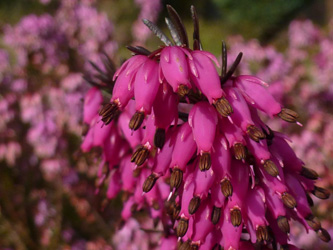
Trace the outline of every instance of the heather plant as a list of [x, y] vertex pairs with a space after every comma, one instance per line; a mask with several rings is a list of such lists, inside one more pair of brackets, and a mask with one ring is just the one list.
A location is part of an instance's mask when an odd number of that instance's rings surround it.
[[[140, 46], [128, 46], [133, 55], [114, 74], [110, 61], [104, 60], [104, 71], [100, 68], [95, 68], [106, 81], [90, 80], [94, 87], [90, 89], [85, 98], [84, 109], [84, 121], [89, 128], [80, 149], [86, 153], [98, 147], [101, 160], [98, 173], [98, 192], [102, 190], [103, 183], [107, 181], [106, 197], [113, 199], [121, 192], [124, 203], [121, 214], [122, 223], [131, 237], [141, 244], [134, 231], [137, 226], [131, 218], [136, 211], [145, 210], [154, 223], [154, 228], [149, 230], [161, 234], [160, 249], [167, 249], [275, 249], [299, 249], [290, 242], [291, 222], [298, 221], [307, 230], [314, 230], [320, 239], [326, 242], [330, 241], [330, 235], [311, 211], [312, 195], [325, 200], [330, 196], [327, 190], [317, 185], [318, 174], [297, 157], [285, 135], [270, 128], [261, 117], [265, 116], [266, 120], [278, 117], [285, 121], [301, 125], [298, 113], [280, 104], [267, 89], [268, 84], [256, 76], [234, 74], [243, 56], [240, 52], [228, 70], [226, 45], [222, 42], [222, 58], [221, 75], [217, 72], [216, 67], [220, 68], [219, 62], [214, 55], [204, 50], [200, 41], [198, 20], [195, 9], [191, 8], [194, 27], [192, 49], [182, 21], [172, 6], [167, 6], [170, 17], [165, 20], [172, 37], [173, 42], [151, 21], [144, 19], [145, 25], [165, 44], [152, 52]], [[271, 48], [268, 54], [275, 60], [271, 72], [280, 67], [286, 72], [289, 67], [283, 68], [282, 56]], [[103, 104], [103, 93], [111, 94], [110, 102]], [[120, 231], [116, 237], [122, 237]], [[124, 240], [118, 244], [127, 244]]]

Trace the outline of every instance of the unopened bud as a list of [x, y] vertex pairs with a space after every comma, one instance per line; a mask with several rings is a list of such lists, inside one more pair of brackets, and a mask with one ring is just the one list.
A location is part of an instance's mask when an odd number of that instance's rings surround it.
[[282, 194], [282, 200], [285, 206], [291, 209], [294, 209], [297, 205], [295, 198], [291, 195], [288, 193], [286, 192]]
[[282, 108], [279, 114], [278, 115], [279, 117], [285, 121], [292, 123], [298, 122], [297, 121], [297, 120], [299, 117], [298, 113], [292, 110], [286, 108]]
[[221, 214], [221, 208], [217, 207], [214, 206], [212, 211], [211, 218], [211, 222], [215, 225], [219, 222]]
[[136, 162], [134, 163], [138, 166], [141, 166], [149, 156], [149, 150], [145, 147], [144, 146], [140, 146], [133, 154], [131, 158], [131, 162]]
[[199, 163], [199, 167], [200, 171], [206, 171], [210, 169], [211, 165], [211, 157], [210, 153], [207, 152], [203, 153], [200, 157]]
[[170, 185], [171, 189], [175, 188], [178, 189], [182, 182], [183, 178], [183, 172], [179, 169], [175, 168], [175, 170], [174, 168], [171, 174], [170, 181]]
[[277, 222], [278, 226], [282, 232], [286, 233], [287, 234], [291, 233], [290, 232], [290, 226], [288, 220], [285, 216], [280, 216], [277, 218]]
[[240, 226], [240, 225], [242, 222], [242, 216], [241, 212], [239, 208], [233, 208], [232, 210], [231, 208], [230, 215], [232, 225], [236, 227]]
[[267, 160], [265, 161], [263, 166], [267, 173], [274, 177], [276, 177], [280, 174], [279, 173], [278, 169], [274, 162], [270, 160]]
[[230, 180], [229, 180], [225, 178], [225, 179], [222, 180], [220, 186], [221, 184], [221, 191], [226, 198], [230, 197], [231, 195], [232, 197], [233, 192], [233, 188], [231, 183]]
[[188, 229], [188, 219], [183, 218], [182, 217], [179, 221], [178, 225], [176, 229], [176, 233], [177, 237], [183, 237], [186, 233]]
[[259, 226], [256, 231], [256, 235], [258, 242], [267, 241], [268, 241], [269, 237], [268, 231], [266, 226]]
[[198, 209], [200, 205], [201, 201], [200, 197], [196, 197], [198, 196], [194, 197], [193, 197], [190, 202], [188, 208], [189, 215], [190, 213], [191, 215], [195, 213]]
[[316, 173], [317, 172], [313, 170], [305, 167], [302, 167], [301, 173], [300, 174], [305, 177], [309, 179], [314, 180], [318, 179], [319, 175]]
[[312, 192], [317, 198], [322, 199], [328, 199], [330, 195], [330, 192], [329, 191], [325, 189], [320, 187], [314, 186], [314, 190]]
[[156, 182], [156, 180], [159, 178], [155, 175], [157, 174], [155, 174], [154, 173], [147, 177], [147, 178], [143, 184], [143, 192], [147, 193], [148, 192], [153, 188]]
[[228, 102], [226, 98], [223, 97], [219, 99], [214, 103], [214, 105], [219, 114], [224, 117], [227, 117], [233, 113], [233, 109], [229, 102]]
[[135, 130], [139, 129], [142, 124], [144, 120], [145, 116], [143, 112], [139, 112], [137, 111], [132, 117], [129, 123], [129, 127], [130, 129], [135, 131]]
[[265, 139], [266, 136], [265, 135], [261, 129], [253, 125], [248, 125], [247, 127], [247, 131], [246, 131], [249, 137], [253, 140], [257, 142], [259, 142], [259, 140], [264, 139]]

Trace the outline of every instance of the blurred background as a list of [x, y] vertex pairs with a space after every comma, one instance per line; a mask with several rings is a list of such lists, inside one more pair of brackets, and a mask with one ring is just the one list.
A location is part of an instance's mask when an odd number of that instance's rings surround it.
[[[83, 74], [93, 74], [94, 70], [89, 60], [102, 67], [101, 60], [104, 52], [118, 65], [131, 55], [125, 45], [141, 45], [153, 50], [161, 44], [140, 21], [144, 17], [156, 23], [167, 33], [163, 18], [167, 15], [165, 4], [171, 4], [184, 20], [190, 37], [192, 32], [190, 10], [190, 5], [195, 5], [200, 19], [200, 31], [203, 48], [220, 57], [222, 40], [227, 41], [229, 66], [241, 50], [244, 55], [237, 74], [254, 74], [270, 84], [269, 89], [277, 100], [300, 114], [303, 127], [284, 123], [278, 120], [267, 121], [273, 129], [286, 133], [293, 141], [292, 146], [306, 166], [317, 171], [321, 177], [317, 185], [333, 190], [333, 0], [257, 0], [253, 1], [211, 0], [202, 1], [196, 0], [169, 1], [147, 0], [1, 0], [0, 5], [0, 212], [0, 249], [154, 249], [159, 238], [152, 232], [146, 234], [139, 228], [145, 215], [139, 214], [124, 226], [120, 226], [121, 194], [111, 200], [106, 196], [108, 180], [99, 183], [97, 179], [99, 148], [95, 149], [93, 154], [83, 154], [80, 149], [84, 127], [82, 120], [83, 99], [90, 85], [82, 78]], [[319, 241], [315, 233], [306, 234], [300, 226], [294, 225], [292, 231], [292, 242], [305, 249], [333, 249], [332, 243], [325, 244]], [[314, 198], [313, 213], [322, 220], [322, 224], [333, 236], [333, 198], [323, 201]]]

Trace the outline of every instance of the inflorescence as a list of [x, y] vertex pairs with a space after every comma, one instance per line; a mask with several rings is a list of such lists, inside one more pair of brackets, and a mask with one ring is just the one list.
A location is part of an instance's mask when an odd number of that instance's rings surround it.
[[[165, 45], [152, 52], [142, 47], [128, 47], [134, 54], [115, 73], [110, 60], [105, 60], [107, 73], [95, 66], [100, 75], [99, 79], [104, 85], [89, 79], [95, 86], [87, 94], [84, 107], [84, 122], [90, 126], [81, 148], [86, 153], [94, 147], [102, 147], [102, 159], [99, 186], [109, 176], [110, 181], [107, 196], [113, 199], [121, 190], [124, 195], [124, 205], [121, 215], [124, 221], [128, 220], [134, 211], [144, 208], [148, 209], [151, 217], [163, 225], [163, 237], [161, 249], [234, 249], [299, 249], [289, 243], [290, 220], [298, 221], [308, 230], [314, 230], [323, 241], [330, 241], [330, 236], [313, 214], [310, 208], [312, 204], [311, 194], [321, 199], [326, 199], [330, 196], [327, 190], [315, 185], [318, 174], [305, 166], [290, 147], [286, 136], [269, 128], [260, 118], [259, 113], [264, 113], [271, 118], [278, 117], [288, 122], [300, 124], [297, 113], [280, 105], [266, 89], [267, 83], [254, 76], [247, 75], [233, 76], [242, 56], [241, 52], [228, 71], [226, 45], [222, 41], [222, 57], [221, 76], [215, 68], [220, 66], [215, 56], [203, 49], [200, 41], [198, 20], [195, 9], [191, 8], [194, 26], [192, 50], [190, 48], [186, 30], [179, 16], [171, 6], [167, 6], [170, 17], [165, 19], [173, 40], [173, 42], [149, 20], [142, 20]], [[100, 108], [103, 101], [100, 87], [108, 87], [112, 93], [111, 100]], [[104, 164], [108, 164], [107, 171], [102, 172]]]

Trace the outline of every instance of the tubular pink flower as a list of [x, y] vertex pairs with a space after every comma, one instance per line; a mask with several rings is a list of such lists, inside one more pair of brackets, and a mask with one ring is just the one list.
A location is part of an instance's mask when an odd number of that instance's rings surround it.
[[253, 76], [248, 76], [244, 75], [236, 77], [234, 81], [234, 85], [241, 91], [244, 97], [248, 102], [248, 103], [252, 105], [256, 108], [266, 113], [271, 117], [278, 114], [281, 110], [281, 106], [267, 90], [262, 86], [267, 86], [267, 84], [261, 80]]
[[135, 55], [129, 59], [118, 69], [114, 75], [113, 80], [117, 79], [114, 86], [112, 95], [111, 102], [116, 102], [120, 108], [124, 108], [132, 97], [134, 96], [134, 83], [136, 74], [140, 67], [144, 64], [147, 59], [147, 57], [140, 55]]
[[147, 59], [141, 66], [138, 70], [135, 78], [134, 85], [134, 95], [136, 103], [136, 110], [145, 114], [151, 114], [151, 109], [160, 85], [158, 77], [158, 64], [155, 60]]
[[94, 87], [87, 92], [87, 93], [84, 99], [83, 114], [83, 121], [88, 124], [90, 124], [98, 112], [99, 109], [101, 104], [102, 104], [103, 98], [101, 93], [98, 88]]
[[[160, 57], [160, 70], [163, 74], [163, 76], [166, 80], [170, 85], [176, 94], [180, 85], [186, 86], [189, 90], [192, 88], [191, 84], [189, 80], [189, 74], [188, 65], [187, 61], [186, 56], [192, 59], [191, 54], [185, 49], [181, 47], [177, 46], [167, 46], [162, 49]], [[160, 76], [161, 81], [162, 80], [162, 76]]]
[[214, 65], [213, 60], [219, 68], [219, 65], [215, 56], [205, 51], [200, 51], [196, 50], [191, 53], [193, 60], [189, 58], [188, 60], [190, 67], [191, 72], [190, 77], [196, 86], [208, 99], [210, 104], [211, 104], [216, 100], [222, 97], [223, 93], [224, 93], [221, 87], [220, 80], [219, 76]]
[[232, 250], [233, 249], [239, 249], [240, 238], [241, 236], [243, 223], [242, 221], [239, 227], [234, 227], [234, 226], [231, 221], [230, 215], [228, 209], [224, 209], [224, 213], [223, 218], [221, 225], [222, 237], [221, 245], [223, 245], [224, 249]]
[[214, 108], [206, 102], [197, 102], [192, 108], [189, 114], [189, 124], [191, 127], [193, 132], [193, 136], [198, 148], [198, 153], [202, 154], [204, 152], [211, 152], [212, 145], [215, 138], [216, 127], [218, 119], [217, 114]]
[[171, 236], [167, 237], [163, 237], [161, 240], [160, 248], [158, 249], [163, 250], [176, 250], [177, 248], [177, 238], [174, 236]]
[[231, 177], [231, 157], [229, 148], [225, 138], [220, 134], [218, 134], [214, 142], [214, 147], [213, 145], [214, 150], [212, 154], [212, 169], [213, 171], [216, 176], [215, 180], [220, 181], [225, 178], [230, 179]]

